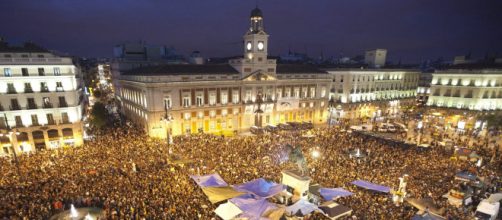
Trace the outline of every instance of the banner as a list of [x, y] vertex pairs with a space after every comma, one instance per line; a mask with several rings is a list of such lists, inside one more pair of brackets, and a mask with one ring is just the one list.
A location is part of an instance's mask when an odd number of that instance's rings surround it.
[[276, 110], [280, 112], [283, 111], [288, 111], [296, 109], [300, 108], [299, 107], [299, 99], [297, 98], [282, 98], [277, 100], [277, 106]]

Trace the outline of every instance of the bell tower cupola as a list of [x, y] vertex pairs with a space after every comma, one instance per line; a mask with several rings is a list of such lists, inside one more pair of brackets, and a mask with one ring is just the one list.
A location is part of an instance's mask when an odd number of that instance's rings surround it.
[[248, 59], [254, 62], [265, 62], [267, 58], [268, 34], [264, 31], [263, 20], [263, 12], [258, 8], [256, 8], [251, 11], [250, 20], [250, 26], [248, 32], [244, 36], [244, 58]]

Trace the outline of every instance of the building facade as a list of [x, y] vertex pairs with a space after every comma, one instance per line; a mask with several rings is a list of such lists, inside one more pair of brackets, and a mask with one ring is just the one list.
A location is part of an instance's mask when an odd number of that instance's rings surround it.
[[456, 109], [479, 110], [502, 110], [502, 70], [471, 70], [451, 69], [453, 70], [439, 71], [433, 74], [430, 91], [430, 96], [427, 103], [427, 106], [452, 108]]
[[385, 116], [395, 116], [399, 114], [402, 105], [412, 105], [415, 100], [417, 86], [419, 79], [419, 71], [409, 70], [387, 69], [326, 69], [332, 79], [332, 84], [330, 92], [330, 96], [335, 101], [336, 106], [332, 113], [332, 118], [377, 118]]
[[10, 47], [4, 44], [0, 49], [0, 137], [2, 148], [0, 155], [8, 155], [14, 152], [18, 153], [44, 149], [57, 148], [66, 145], [74, 146], [82, 144], [83, 131], [81, 122], [83, 105], [82, 87], [78, 76], [80, 71], [73, 63], [71, 58], [57, 56], [45, 50], [39, 48], [21, 47]]
[[432, 80], [432, 73], [430, 72], [423, 72], [421, 73], [420, 74], [419, 81], [417, 91], [417, 105], [422, 106], [426, 105], [426, 102], [427, 104], [430, 93], [430, 87]]
[[277, 64], [275, 59], [268, 58], [268, 35], [264, 30], [262, 12], [256, 8], [251, 12], [249, 29], [244, 36], [243, 57], [231, 60], [226, 64], [182, 65], [164, 65], [143, 67], [120, 73], [118, 80], [121, 88], [117, 88], [123, 111], [127, 116], [138, 124], [142, 125], [150, 136], [164, 138], [173, 135], [202, 132], [225, 135], [248, 130], [252, 126], [260, 127], [294, 121], [299, 122], [326, 123], [327, 113], [327, 105], [331, 80], [330, 76], [326, 72], [307, 65]]

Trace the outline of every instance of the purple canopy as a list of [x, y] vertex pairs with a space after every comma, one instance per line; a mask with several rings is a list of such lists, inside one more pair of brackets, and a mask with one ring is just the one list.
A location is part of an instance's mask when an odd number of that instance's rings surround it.
[[331, 200], [336, 197], [340, 197], [351, 196], [353, 193], [342, 188], [321, 188], [319, 192], [320, 192], [321, 196], [326, 200]]
[[388, 193], [390, 192], [390, 187], [374, 184], [373, 183], [361, 180], [355, 180], [357, 181], [353, 181], [352, 184], [356, 185], [363, 188], [367, 189], [381, 192]]
[[215, 173], [216, 174], [210, 174], [201, 176], [195, 175], [190, 175], [190, 176], [201, 188], [208, 187], [213, 187], [228, 186], [228, 185], [222, 178], [219, 174]]
[[234, 198], [230, 199], [229, 201], [235, 205], [244, 212], [238, 216], [240, 217], [247, 218], [250, 220], [256, 220], [261, 219], [262, 215], [269, 211], [277, 208], [277, 206], [269, 202], [265, 199], [264, 198], [256, 199], [251, 196], [252, 195], [246, 194], [248, 195], [244, 195]]
[[255, 195], [263, 198], [267, 198], [275, 195], [281, 192], [286, 188], [284, 185], [275, 183], [273, 182], [269, 182], [262, 178], [259, 178], [243, 184], [235, 186], [233, 187], [238, 191], [251, 193]]

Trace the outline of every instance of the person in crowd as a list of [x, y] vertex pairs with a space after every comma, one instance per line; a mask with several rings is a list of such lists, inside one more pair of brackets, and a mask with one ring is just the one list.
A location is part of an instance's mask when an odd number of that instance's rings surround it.
[[[353, 196], [337, 199], [337, 202], [354, 209], [351, 219], [410, 219], [416, 211], [407, 204], [396, 206], [389, 195], [361, 189], [349, 183], [359, 179], [396, 188], [402, 175], [408, 174], [408, 196], [416, 198], [431, 198], [437, 207], [446, 207], [445, 215], [455, 219], [467, 219], [467, 213], [448, 205], [442, 196], [455, 185], [453, 178], [456, 172], [467, 169], [470, 164], [450, 160], [450, 155], [435, 147], [427, 151], [397, 147], [381, 140], [350, 133], [335, 127], [328, 129], [312, 129], [313, 137], [306, 138], [291, 131], [247, 137], [222, 137], [217, 135], [203, 134], [175, 137], [174, 144], [166, 145], [165, 140], [150, 139], [139, 129], [125, 126], [98, 135], [84, 146], [42, 151], [27, 155], [19, 155], [20, 176], [16, 171], [16, 164], [8, 158], [0, 158], [0, 219], [46, 219], [64, 210], [68, 210], [72, 204], [76, 207], [98, 207], [104, 209], [104, 219], [217, 219], [214, 211], [216, 206], [210, 203], [200, 188], [190, 179], [189, 175], [219, 173], [228, 184], [236, 185], [261, 177], [280, 183], [281, 170], [295, 168], [295, 164], [286, 161], [286, 145], [300, 146], [306, 158], [310, 177], [324, 187], [343, 187], [353, 192]], [[501, 177], [501, 164], [493, 164], [480, 169], [479, 176]], [[367, 153], [367, 157], [361, 160], [350, 158], [349, 154], [356, 149]], [[319, 150], [321, 156], [314, 158], [310, 155], [313, 149]], [[323, 219], [322, 215], [316, 214], [308, 219]], [[482, 156], [491, 156], [490, 152], [481, 152]]]

